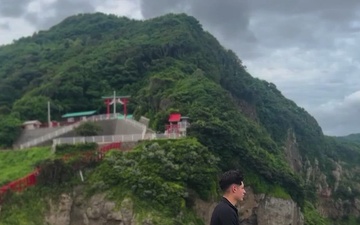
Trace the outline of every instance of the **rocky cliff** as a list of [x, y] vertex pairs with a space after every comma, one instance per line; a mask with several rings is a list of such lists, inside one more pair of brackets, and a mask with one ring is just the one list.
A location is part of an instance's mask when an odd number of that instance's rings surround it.
[[[351, 216], [356, 217], [360, 217], [360, 200], [356, 197], [356, 193], [358, 193], [359, 185], [353, 182], [357, 179], [357, 174], [360, 169], [357, 165], [352, 165], [345, 161], [339, 159], [336, 161], [329, 157], [322, 158], [321, 160], [327, 162], [327, 167], [325, 167], [319, 163], [320, 159], [316, 157], [311, 161], [308, 156], [301, 156], [298, 146], [296, 135], [293, 130], [289, 129], [284, 147], [285, 156], [288, 163], [295, 172], [303, 177], [308, 188], [309, 187], [314, 187], [316, 195], [314, 197], [319, 200], [315, 205], [321, 216], [335, 220], [338, 220], [345, 217]], [[355, 184], [355, 191], [350, 187]]]
[[48, 202], [49, 206], [49, 210], [45, 215], [45, 221], [51, 225], [133, 225], [137, 224], [148, 225], [153, 224], [150, 218], [139, 219], [135, 216], [133, 202], [129, 199], [125, 199], [118, 207], [114, 202], [106, 200], [105, 194], [97, 194], [88, 199], [82, 194], [82, 188], [78, 187], [71, 193], [64, 193], [59, 197], [59, 201], [55, 202], [50, 200]]

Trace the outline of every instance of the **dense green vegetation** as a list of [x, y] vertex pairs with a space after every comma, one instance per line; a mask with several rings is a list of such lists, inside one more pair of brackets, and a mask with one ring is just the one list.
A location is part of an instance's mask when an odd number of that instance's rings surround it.
[[[39, 164], [41, 171], [38, 184], [35, 188], [31, 188], [20, 195], [16, 194], [6, 197], [5, 206], [0, 216], [0, 224], [44, 224], [44, 214], [48, 206], [49, 197], [56, 203], [61, 193], [67, 192], [71, 194], [71, 188], [78, 184], [87, 185], [87, 195], [90, 196], [95, 193], [107, 193], [108, 198], [117, 202], [119, 207], [124, 198], [130, 198], [134, 203], [134, 210], [137, 215], [135, 220], [151, 219], [153, 224], [197, 224], [202, 225], [203, 223], [190, 208], [194, 204], [195, 198], [201, 198], [205, 200], [209, 200], [218, 194], [216, 175], [219, 171], [215, 165], [218, 160], [208, 149], [191, 137], [186, 139], [176, 140], [148, 141], [141, 144], [132, 151], [126, 153], [118, 151], [110, 152], [100, 166], [94, 168], [89, 164], [83, 168], [86, 183], [81, 183], [78, 176], [74, 176], [78, 169], [73, 162], [65, 162], [58, 160], [45, 160]], [[33, 206], [31, 202], [35, 198], [39, 200]]]
[[90, 142], [88, 143], [68, 144], [61, 144], [56, 146], [56, 150], [55, 154], [58, 156], [61, 156], [69, 154], [80, 154], [89, 151], [94, 151], [98, 150], [98, 146], [99, 147], [97, 143]]
[[[44, 214], [47, 209], [46, 199], [45, 198], [46, 194], [39, 192], [39, 188], [35, 187], [37, 188], [32, 188], [28, 190], [20, 195], [15, 194], [6, 197], [11, 198], [4, 202], [9, 207], [3, 207], [0, 216], [0, 225], [40, 225], [44, 224]], [[31, 201], [31, 204], [27, 203]], [[36, 201], [33, 200], [36, 199]]]
[[[129, 109], [137, 119], [142, 115], [150, 117], [150, 127], [163, 132], [169, 113], [176, 111], [191, 118], [191, 127], [187, 134], [195, 139], [189, 144], [203, 153], [210, 154], [220, 161], [211, 161], [210, 167], [222, 169], [239, 168], [245, 171], [246, 183], [257, 192], [266, 193], [277, 197], [294, 199], [302, 208], [307, 216], [307, 224], [316, 224], [317, 215], [307, 201], [314, 202], [315, 190], [304, 183], [303, 171], [297, 174], [291, 170], [285, 159], [284, 146], [293, 131], [302, 159], [314, 164], [315, 160], [319, 161], [319, 169], [326, 174], [331, 184], [333, 165], [332, 161], [343, 160], [354, 166], [360, 157], [355, 144], [345, 143], [323, 135], [321, 129], [314, 118], [293, 102], [287, 99], [277, 90], [275, 85], [252, 77], [235, 53], [222, 47], [212, 35], [204, 31], [197, 20], [184, 14], [175, 15], [171, 14], [149, 20], [139, 21], [97, 13], [72, 16], [47, 31], [41, 31], [30, 37], [18, 39], [14, 44], [0, 47], [0, 116], [4, 122], [0, 124], [0, 146], [10, 147], [18, 134], [20, 121], [36, 119], [43, 121], [47, 119], [46, 109], [48, 100], [52, 103], [52, 118], [60, 119], [62, 114], [76, 111], [97, 110], [101, 113], [106, 111], [100, 96], [110, 95], [114, 89], [119, 94], [131, 95]], [[122, 179], [126, 179], [122, 190], [134, 186], [134, 181], [121, 172], [116, 173], [109, 171], [109, 167], [115, 165], [123, 167], [129, 163], [157, 178], [150, 182], [155, 192], [158, 188], [179, 201], [175, 208], [181, 208], [184, 196], [173, 195], [174, 190], [184, 193], [188, 184], [201, 196], [206, 198], [214, 189], [207, 189], [204, 193], [198, 190], [196, 184], [179, 175], [175, 181], [156, 170], [146, 169], [136, 163], [136, 159], [148, 151], [139, 149], [131, 154], [114, 154], [99, 168], [98, 175], [104, 170], [113, 175], [114, 180], [103, 180], [103, 185], [108, 186]], [[145, 144], [140, 147], [157, 154], [162, 149], [172, 149], [165, 142], [154, 146]], [[339, 187], [339, 197], [349, 197], [345, 191], [349, 184]], [[142, 188], [136, 187], [133, 191], [134, 196], [144, 194]], [[125, 170], [137, 178], [147, 180], [138, 174], [132, 174], [138, 170]], [[165, 187], [158, 185], [163, 181], [169, 185]], [[173, 144], [182, 150], [181, 144]], [[211, 179], [211, 172], [209, 176], [201, 179]], [[177, 165], [186, 171], [184, 165]], [[153, 193], [147, 193], [150, 200]], [[119, 106], [118, 113], [123, 109]]]
[[355, 135], [351, 135], [343, 137], [326, 137], [327, 142], [328, 146], [328, 150], [327, 154], [329, 157], [335, 159], [333, 160], [339, 159], [346, 162], [350, 165], [357, 165], [360, 159], [360, 141], [358, 138], [359, 135], [353, 134]]
[[90, 179], [92, 184], [91, 189], [97, 192], [109, 192], [110, 198], [120, 203], [125, 197], [129, 197], [133, 199], [137, 202], [136, 206], [140, 212], [146, 209], [145, 212], [151, 211], [161, 213], [159, 224], [174, 224], [173, 218], [179, 216], [179, 212], [184, 212], [184, 216], [177, 219], [178, 224], [188, 224], [192, 221], [187, 221], [191, 215], [187, 215], [188, 211], [188, 207], [192, 206], [196, 196], [209, 201], [212, 196], [216, 196], [217, 190], [216, 174], [219, 172], [215, 165], [218, 159], [206, 148], [194, 139], [183, 139], [173, 141], [169, 140], [155, 141], [148, 141], [141, 144], [131, 151], [126, 153], [117, 151], [112, 152], [99, 167], [96, 168]]
[[96, 122], [88, 121], [86, 122], [81, 124], [77, 127], [75, 129], [76, 134], [79, 136], [97, 136], [102, 130], [102, 129]]
[[360, 134], [349, 134], [351, 135], [344, 136], [334, 137], [338, 140], [342, 142], [353, 142], [360, 143]]
[[[356, 140], [349, 139], [346, 137], [326, 137], [327, 142], [328, 146], [326, 154], [331, 160], [341, 163], [342, 168], [349, 172], [347, 172], [342, 175], [342, 180], [339, 185], [338, 189], [335, 191], [333, 196], [336, 198], [349, 199], [353, 200], [360, 197], [360, 186], [358, 185], [360, 182], [359, 170], [358, 166], [360, 161], [360, 143]], [[329, 179], [330, 183], [334, 180]]]
[[305, 205], [304, 213], [304, 217], [305, 221], [304, 221], [306, 225], [324, 225], [331, 224], [330, 222], [332, 221], [325, 219], [324, 219], [310, 202], [306, 202]]
[[21, 121], [16, 116], [9, 114], [11, 115], [2, 115], [0, 111], [0, 122], [1, 120], [0, 127], [0, 148], [8, 148], [12, 146], [16, 139], [20, 134], [21, 130], [20, 129]]

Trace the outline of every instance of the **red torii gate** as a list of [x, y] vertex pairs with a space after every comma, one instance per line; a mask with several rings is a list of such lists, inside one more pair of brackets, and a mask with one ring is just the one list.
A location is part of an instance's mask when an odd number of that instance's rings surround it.
[[[104, 99], [104, 103], [106, 104], [107, 108], [107, 117], [111, 116], [110, 115], [110, 105], [115, 104], [116, 106], [116, 102], [117, 102], [123, 105], [124, 113], [124, 118], [126, 118], [127, 114], [127, 104], [129, 101], [130, 96], [117, 96], [113, 95], [115, 96], [105, 96], [101, 98]], [[114, 113], [116, 110], [117, 109], [114, 109]]]

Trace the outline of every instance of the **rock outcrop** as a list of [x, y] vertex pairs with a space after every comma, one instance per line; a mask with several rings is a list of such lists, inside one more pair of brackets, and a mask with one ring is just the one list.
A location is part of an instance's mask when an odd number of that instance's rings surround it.
[[327, 198], [320, 198], [318, 204], [317, 209], [321, 215], [327, 218], [333, 219], [337, 219], [342, 218], [348, 215], [351, 215], [355, 217], [360, 217], [360, 200], [356, 198], [352, 201], [348, 200], [337, 199]]
[[257, 224], [262, 225], [300, 225], [304, 224], [304, 219], [299, 207], [297, 207], [296, 203], [291, 200], [287, 200], [270, 197], [266, 197], [261, 200], [257, 209], [256, 210], [257, 220]]
[[292, 129], [289, 129], [287, 133], [287, 137], [284, 148], [285, 156], [287, 161], [289, 165], [295, 172], [299, 173], [301, 172], [303, 168], [302, 163], [302, 158], [299, 151], [295, 133], [294, 132]]
[[[124, 199], [118, 208], [115, 203], [106, 199], [104, 194], [97, 194], [86, 200], [80, 192], [80, 189], [71, 194], [62, 194], [58, 203], [56, 205], [53, 201], [49, 201], [50, 210], [45, 217], [45, 221], [50, 225], [133, 225], [137, 224], [133, 208], [133, 202], [129, 199]], [[147, 217], [139, 224], [146, 225], [150, 225], [153, 223]]]
[[45, 221], [50, 224], [53, 225], [70, 225], [70, 220], [71, 220], [70, 216], [73, 203], [73, 198], [69, 195], [64, 193], [63, 195], [62, 193], [60, 200], [58, 204], [54, 204], [52, 200], [49, 200], [50, 211], [49, 212], [45, 217]]

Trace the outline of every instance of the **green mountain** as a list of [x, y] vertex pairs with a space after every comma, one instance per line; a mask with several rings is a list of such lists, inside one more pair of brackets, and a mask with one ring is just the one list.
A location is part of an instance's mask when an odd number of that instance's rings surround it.
[[343, 136], [339, 136], [335, 137], [337, 140], [346, 142], [347, 141], [353, 142], [360, 143], [360, 134], [349, 134], [351, 135]]
[[[21, 121], [37, 119], [47, 122], [47, 101], [52, 101], [53, 118], [58, 119], [67, 112], [95, 110], [103, 114], [106, 109], [100, 97], [112, 94], [114, 89], [120, 95], [131, 95], [129, 109], [136, 117], [145, 116], [150, 119], [150, 126], [156, 130], [163, 131], [169, 112], [178, 112], [191, 118], [191, 127], [187, 134], [196, 139], [220, 160], [214, 167], [218, 166], [222, 170], [239, 168], [245, 171], [247, 185], [253, 189], [255, 193], [265, 193], [271, 196], [293, 199], [303, 210], [307, 224], [321, 224], [317, 221], [318, 217], [312, 205], [316, 205], [321, 210], [328, 201], [349, 201], [349, 209], [341, 214], [334, 216], [334, 220], [358, 217], [353, 203], [360, 195], [360, 189], [357, 184], [360, 178], [352, 173], [360, 159], [359, 146], [346, 145], [331, 137], [325, 137], [315, 119], [292, 101], [284, 97], [274, 84], [252, 77], [234, 52], [223, 47], [212, 35], [205, 31], [195, 18], [182, 14], [171, 14], [144, 21], [140, 21], [97, 13], [72, 16], [46, 31], [41, 31], [30, 37], [22, 38], [9, 45], [0, 47], [0, 116], [4, 122], [0, 127], [0, 141], [2, 145], [11, 145], [10, 140], [14, 140], [19, 131], [15, 128]], [[332, 208], [330, 206], [323, 211], [324, 217], [330, 217]], [[334, 175], [336, 171], [341, 175]]]

